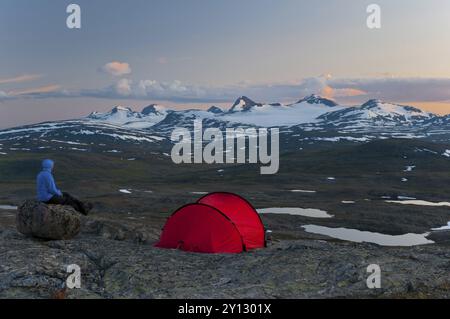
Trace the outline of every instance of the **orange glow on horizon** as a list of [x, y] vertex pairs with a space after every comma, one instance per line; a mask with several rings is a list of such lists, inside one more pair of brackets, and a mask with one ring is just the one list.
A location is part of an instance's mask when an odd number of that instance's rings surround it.
[[445, 101], [441, 102], [416, 102], [400, 103], [409, 105], [414, 106], [423, 110], [434, 113], [440, 115], [445, 115], [450, 114], [450, 101]]

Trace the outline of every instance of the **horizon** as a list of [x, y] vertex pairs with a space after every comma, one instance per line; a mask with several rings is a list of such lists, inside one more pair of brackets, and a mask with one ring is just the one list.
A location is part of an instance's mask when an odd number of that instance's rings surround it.
[[[92, 114], [100, 114], [109, 112], [116, 108], [127, 108], [134, 112], [140, 113], [145, 108], [151, 106], [160, 106], [168, 110], [178, 111], [189, 110], [203, 110], [205, 111], [214, 106], [219, 108], [224, 111], [229, 111], [238, 100], [242, 98], [248, 98], [254, 102], [266, 105], [274, 104], [280, 102], [273, 101], [269, 102], [259, 101], [245, 95], [243, 95], [236, 98], [233, 102], [199, 105], [195, 104], [191, 106], [187, 105], [181, 108], [159, 103], [153, 103], [147, 104], [140, 101], [141, 105], [139, 106], [121, 103], [112, 105], [102, 111], [94, 110], [91, 111], [78, 117], [56, 119], [51, 121], [45, 120], [39, 122], [33, 122], [7, 127], [0, 127], [0, 130], [7, 129], [11, 129], [17, 127], [48, 122], [80, 119], [85, 118]], [[358, 107], [370, 101], [375, 100], [382, 103], [414, 107], [439, 116], [444, 116], [448, 114], [441, 114], [428, 111], [415, 105], [410, 105], [377, 99], [370, 98], [367, 100], [361, 103], [349, 105], [339, 104], [336, 100], [322, 96], [319, 94], [314, 93], [298, 98], [297, 100], [285, 103], [280, 103], [284, 106], [289, 106], [295, 104], [301, 100], [313, 96], [329, 100], [336, 102], [338, 106], [345, 107]]]
[[136, 0], [130, 5], [114, 0], [105, 5], [100, 1], [77, 0], [81, 10], [81, 29], [69, 29], [66, 25], [68, 2], [5, 0], [0, 5], [0, 39], [4, 44], [0, 50], [0, 129], [47, 121], [79, 118], [94, 111], [105, 112], [115, 105], [128, 105], [141, 108], [150, 104], [162, 104], [174, 109], [207, 108], [213, 105], [224, 107], [231, 105], [236, 97], [245, 95], [256, 101], [290, 103], [310, 94], [318, 94], [343, 106], [359, 105], [370, 99], [378, 99], [391, 103], [413, 106], [439, 115], [450, 114], [450, 66], [447, 62], [450, 50], [445, 31], [450, 29], [450, 4], [447, 0], [415, 1], [376, 1], [381, 8], [381, 29], [369, 29], [366, 25], [368, 1], [345, 6], [338, 0], [329, 0], [319, 3], [291, 0], [275, 3], [268, 0], [252, 0], [242, 3], [236, 0], [209, 2], [194, 0], [188, 3], [178, 0], [170, 4], [160, 0], [148, 1]]
[[[378, 101], [381, 103], [415, 107], [419, 109], [423, 108], [414, 105], [383, 100], [376, 98], [369, 98], [361, 103], [344, 105], [339, 103], [334, 98], [328, 98], [316, 93], [311, 93], [313, 94], [306, 95], [295, 100], [288, 102], [266, 101], [260, 101], [246, 95], [242, 95], [229, 102], [206, 104], [198, 104], [179, 106], [174, 106], [161, 103], [142, 104], [139, 100], [140, 105], [119, 103], [111, 105], [109, 109], [104, 110], [104, 112], [110, 111], [116, 108], [129, 108], [131, 111], [140, 112], [145, 108], [151, 106], [159, 106], [169, 110], [181, 111], [186, 110], [207, 110], [212, 107], [218, 107], [224, 111], [229, 111], [238, 100], [245, 98], [249, 99], [254, 102], [264, 105], [268, 105], [280, 103], [283, 106], [290, 106], [310, 97], [314, 96], [323, 99], [329, 100], [336, 103], [338, 106], [347, 107], [358, 107], [370, 101]], [[101, 111], [93, 110], [88, 115], [92, 113], [101, 113]], [[449, 113], [442, 114], [426, 111], [438, 115], [448, 115]]]

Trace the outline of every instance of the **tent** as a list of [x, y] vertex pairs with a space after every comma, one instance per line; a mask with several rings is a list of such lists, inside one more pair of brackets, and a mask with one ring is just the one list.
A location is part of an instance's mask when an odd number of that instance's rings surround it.
[[240, 253], [244, 251], [257, 248], [261, 248], [265, 246], [265, 238], [264, 227], [259, 216], [254, 208], [244, 199], [237, 195], [229, 193], [212, 193], [200, 199], [197, 203], [185, 205], [173, 213], [166, 223], [163, 229], [160, 240], [155, 246], [161, 248], [178, 249], [191, 252], [212, 253]]
[[206, 204], [215, 207], [228, 217], [236, 226], [242, 236], [246, 251], [248, 250], [265, 247], [265, 232], [263, 224], [259, 215], [250, 203], [242, 197], [233, 193], [219, 192], [215, 192], [207, 195], [198, 200], [198, 203]]

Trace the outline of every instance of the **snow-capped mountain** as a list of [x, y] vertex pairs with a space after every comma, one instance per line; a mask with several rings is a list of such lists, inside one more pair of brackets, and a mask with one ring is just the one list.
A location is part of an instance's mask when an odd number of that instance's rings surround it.
[[370, 100], [360, 106], [348, 107], [341, 110], [327, 113], [322, 115], [318, 118], [324, 125], [331, 126], [338, 128], [371, 129], [375, 127], [383, 129], [387, 129], [388, 127], [403, 126], [409, 127], [414, 126], [423, 128], [429, 121], [437, 117], [435, 114], [429, 113], [421, 110], [414, 107], [384, 102], [379, 100]]
[[235, 102], [229, 110], [228, 112], [230, 113], [237, 112], [245, 112], [249, 111], [253, 108], [262, 106], [262, 104], [261, 103], [257, 103], [245, 96], [240, 96]]
[[129, 107], [118, 106], [114, 107], [111, 111], [104, 113], [93, 112], [87, 117], [89, 120], [113, 124], [120, 125], [126, 128], [143, 129], [148, 128], [163, 120], [167, 115], [168, 111], [162, 106], [153, 104], [143, 108], [142, 112], [135, 112]]
[[239, 112], [236, 111], [235, 104], [227, 113], [222, 115], [221, 119], [228, 122], [267, 127], [284, 126], [291, 126], [300, 124], [317, 122], [319, 116], [331, 111], [336, 111], [344, 108], [339, 106], [333, 101], [322, 98], [316, 95], [312, 95], [300, 100], [297, 103], [286, 105], [280, 103], [268, 104], [262, 104], [258, 103], [248, 104]]
[[219, 107], [215, 106], [211, 106], [207, 111], [208, 112], [216, 114], [220, 114], [224, 113], [223, 109]]
[[94, 113], [87, 117], [88, 119], [102, 122], [122, 125], [123, 127], [145, 129], [158, 129], [166, 132], [176, 127], [191, 127], [194, 119], [200, 119], [204, 120], [204, 125], [209, 126], [217, 127], [242, 125], [271, 127], [276, 126], [289, 126], [307, 123], [316, 122], [319, 116], [328, 112], [343, 109], [333, 101], [315, 95], [311, 95], [293, 104], [288, 105], [284, 105], [280, 103], [264, 104], [255, 102], [246, 96], [239, 97], [231, 107], [225, 111], [216, 106], [210, 107], [207, 111], [194, 109], [192, 110], [169, 110], [161, 106], [153, 105], [146, 107], [140, 112], [134, 112], [129, 108], [117, 107], [109, 112], [103, 113]]
[[[228, 110], [213, 106], [206, 110], [193, 109], [187, 110], [175, 110], [152, 104], [139, 111], [135, 111], [129, 107], [117, 106], [108, 112], [102, 113], [95, 112], [84, 118], [64, 121], [44, 123], [3, 130], [0, 131], [0, 144], [10, 145], [10, 149], [16, 149], [20, 145], [28, 145], [33, 144], [36, 149], [44, 149], [53, 141], [70, 145], [84, 145], [86, 149], [92, 145], [103, 145], [107, 148], [113, 148], [116, 143], [137, 146], [152, 145], [153, 149], [170, 143], [170, 135], [176, 127], [184, 127], [192, 131], [194, 120], [201, 119], [204, 128], [213, 127], [224, 130], [231, 127], [280, 127], [283, 144], [298, 147], [299, 143], [310, 144], [318, 142], [337, 142], [341, 141], [354, 142], [364, 142], [379, 138], [424, 138], [428, 137], [441, 141], [450, 140], [450, 116], [438, 116], [413, 107], [374, 100], [370, 100], [360, 106], [344, 107], [331, 100], [315, 95], [310, 95], [293, 104], [271, 103], [258, 103], [245, 96], [238, 98]], [[72, 147], [75, 151], [80, 147]], [[57, 149], [61, 148], [58, 143]]]
[[324, 106], [334, 107], [339, 105], [335, 102], [335, 101], [321, 97], [321, 96], [314, 94], [311, 95], [306, 97], [298, 101], [296, 104], [306, 103], [311, 104], [326, 105]]
[[[166, 132], [177, 127], [190, 127], [195, 119], [202, 119], [206, 125], [216, 127], [241, 125], [267, 127], [306, 127], [314, 129], [371, 129], [375, 127], [388, 131], [400, 127], [426, 128], [432, 126], [450, 125], [450, 116], [440, 117], [434, 114], [409, 106], [383, 102], [379, 100], [371, 100], [359, 106], [347, 107], [341, 106], [331, 100], [315, 95], [310, 95], [292, 104], [274, 103], [270, 104], [258, 103], [245, 96], [239, 97], [227, 111], [217, 106], [213, 106], [206, 110], [193, 109], [187, 110], [172, 110], [159, 105], [153, 104], [143, 108], [141, 112], [133, 111], [130, 107], [116, 106], [110, 112], [101, 113], [95, 112], [84, 118], [79, 120], [80, 123], [90, 123], [95, 126], [104, 125], [110, 125], [117, 126], [123, 129], [151, 131], [155, 133]], [[68, 123], [67, 120], [60, 123]]]
[[94, 112], [89, 115], [88, 118], [93, 120], [106, 121], [110, 123], [121, 124], [125, 124], [131, 121], [142, 119], [143, 116], [144, 115], [138, 112], [134, 112], [130, 107], [116, 106], [110, 111], [106, 113], [102, 113]]
[[148, 106], [143, 108], [141, 112], [141, 114], [146, 116], [153, 115], [166, 115], [167, 111], [167, 110], [164, 106], [155, 104], [152, 104]]

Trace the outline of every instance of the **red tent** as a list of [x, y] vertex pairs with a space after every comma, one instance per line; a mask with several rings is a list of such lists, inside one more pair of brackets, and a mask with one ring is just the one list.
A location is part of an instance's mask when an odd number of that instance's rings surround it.
[[264, 227], [259, 216], [252, 206], [245, 200], [237, 195], [229, 193], [212, 193], [202, 198], [195, 204], [189, 204], [178, 209], [167, 221], [162, 232], [160, 240], [155, 246], [160, 248], [179, 249], [192, 252], [213, 253], [239, 253], [246, 250], [264, 247], [265, 243]]
[[220, 192], [215, 192], [207, 195], [201, 198], [198, 203], [206, 204], [214, 207], [219, 210], [229, 218], [236, 226], [242, 236], [246, 250], [261, 248], [265, 246], [265, 232], [263, 224], [259, 215], [250, 203], [240, 196], [232, 193]]

